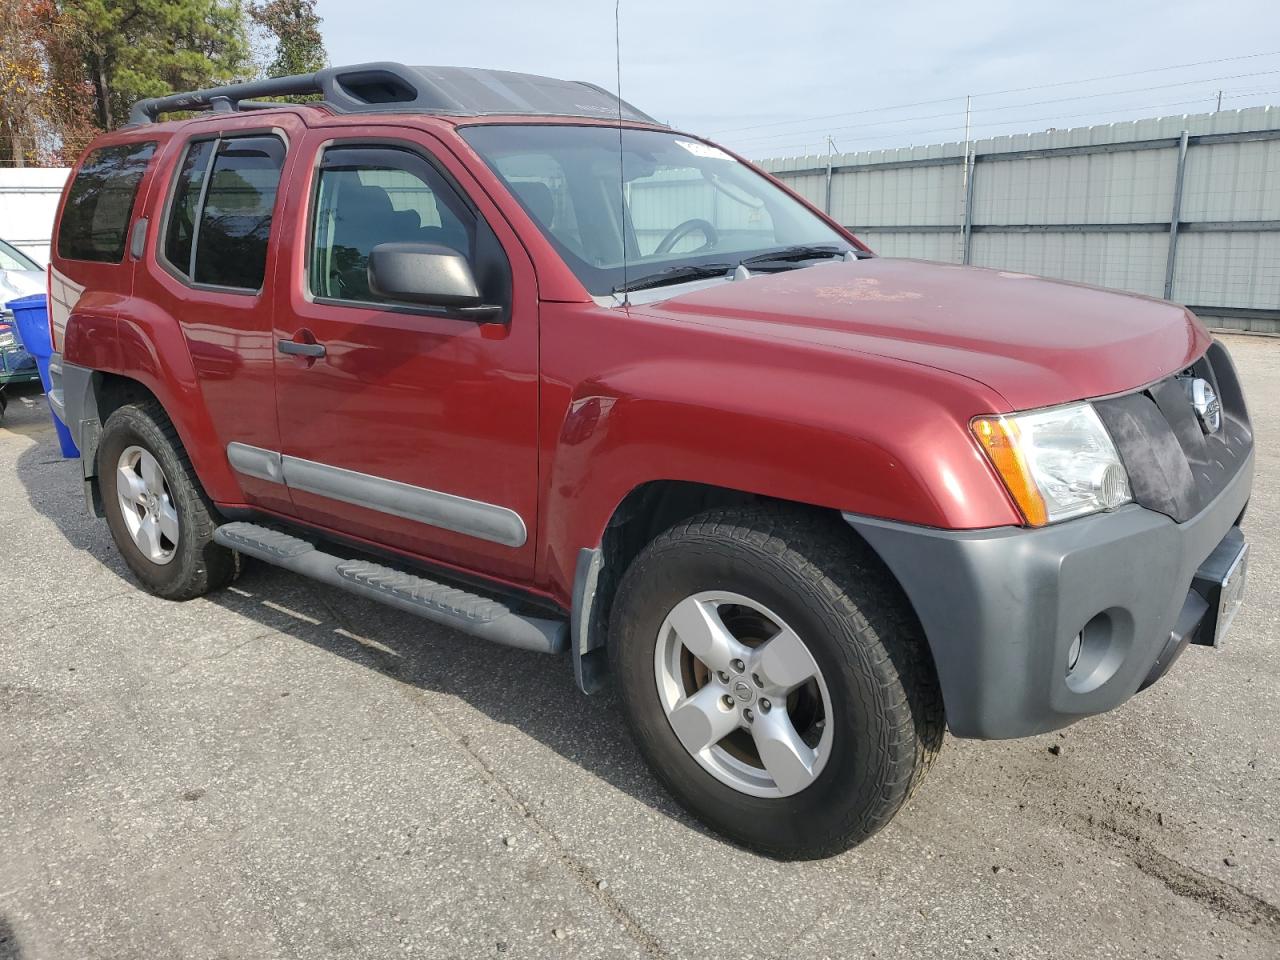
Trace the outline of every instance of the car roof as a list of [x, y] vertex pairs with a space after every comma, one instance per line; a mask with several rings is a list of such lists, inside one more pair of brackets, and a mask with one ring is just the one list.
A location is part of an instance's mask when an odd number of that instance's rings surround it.
[[277, 103], [266, 103], [255, 98], [320, 94], [319, 104], [338, 114], [421, 114], [455, 117], [549, 117], [604, 120], [656, 124], [656, 120], [600, 86], [582, 81], [569, 81], [523, 73], [467, 67], [411, 66], [390, 62], [376, 62], [340, 67], [331, 67], [309, 74], [259, 80], [141, 100], [131, 110], [130, 125], [150, 125], [166, 113], [197, 110], [218, 113], [235, 113], [279, 108]]

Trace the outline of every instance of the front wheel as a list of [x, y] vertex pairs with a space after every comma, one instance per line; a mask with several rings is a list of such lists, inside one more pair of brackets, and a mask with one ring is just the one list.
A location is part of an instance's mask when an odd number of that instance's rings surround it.
[[923, 777], [942, 741], [942, 706], [932, 662], [917, 622], [900, 590], [868, 548], [820, 514], [766, 507], [748, 510], [713, 511], [670, 529], [645, 548], [623, 578], [613, 609], [610, 646], [626, 712], [646, 760], [678, 800], [697, 817], [728, 837], [778, 857], [807, 859], [835, 854], [867, 838], [891, 819]]

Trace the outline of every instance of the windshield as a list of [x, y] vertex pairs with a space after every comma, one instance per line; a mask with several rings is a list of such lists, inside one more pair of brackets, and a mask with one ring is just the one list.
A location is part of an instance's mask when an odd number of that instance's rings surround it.
[[846, 239], [813, 212], [758, 173], [714, 146], [670, 132], [627, 129], [617, 127], [542, 125], [476, 125], [459, 131], [507, 186], [592, 295], [609, 295], [624, 284], [623, 254], [625, 242], [627, 287], [654, 278], [694, 279], [705, 265], [708, 274], [731, 270], [745, 258], [802, 246], [824, 248], [814, 256], [835, 256], [853, 248]]
[[0, 270], [29, 271], [41, 271], [41, 267], [25, 254], [4, 241], [0, 240]]

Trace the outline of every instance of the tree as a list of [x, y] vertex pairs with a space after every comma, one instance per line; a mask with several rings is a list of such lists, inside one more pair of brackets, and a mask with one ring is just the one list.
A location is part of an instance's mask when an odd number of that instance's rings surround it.
[[[68, 163], [98, 130], [109, 129], [124, 122], [133, 103], [140, 99], [250, 79], [256, 74], [274, 76], [312, 72], [326, 65], [315, 0], [253, 0], [249, 11], [244, 0], [0, 0], [0, 163]], [[251, 35], [264, 54], [254, 58], [250, 45]]]
[[245, 12], [240, 0], [69, 0], [61, 5], [81, 39], [84, 73], [93, 88], [95, 120], [105, 130], [124, 121], [131, 105], [138, 99], [245, 79], [250, 68]]
[[55, 0], [32, 0], [37, 22], [37, 40], [41, 52], [45, 74], [45, 85], [42, 117], [48, 128], [48, 145], [41, 158], [42, 162], [69, 166], [98, 131], [93, 119], [92, 86], [84, 76], [81, 39], [71, 18]]
[[325, 67], [328, 60], [319, 28], [322, 21], [315, 9], [315, 0], [260, 0], [249, 7], [249, 17], [259, 31], [265, 45], [270, 46], [269, 59], [264, 56], [262, 74], [268, 78], [310, 73]]
[[52, 0], [0, 0], [0, 128], [4, 132], [0, 157], [20, 167], [28, 163], [64, 163], [76, 155], [92, 135], [87, 84], [83, 79], [74, 28]]
[[0, 0], [0, 124], [3, 128], [5, 148], [11, 162], [18, 166], [24, 166], [29, 152], [34, 152], [35, 128], [31, 113], [39, 99], [43, 73], [34, 38], [34, 20], [26, 0]]

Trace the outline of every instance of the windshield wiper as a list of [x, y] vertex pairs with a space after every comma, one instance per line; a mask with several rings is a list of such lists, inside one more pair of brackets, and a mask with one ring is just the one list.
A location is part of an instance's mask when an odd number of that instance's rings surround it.
[[725, 276], [734, 266], [728, 263], [712, 263], [697, 265], [678, 265], [614, 286], [613, 293], [620, 293], [640, 290], [683, 282], [691, 280]]
[[[844, 258], [846, 251], [834, 245], [798, 245], [746, 258], [741, 261], [743, 265], [749, 267], [760, 264], [797, 262], [805, 260], [827, 258]], [[862, 251], [850, 250], [857, 257]]]

